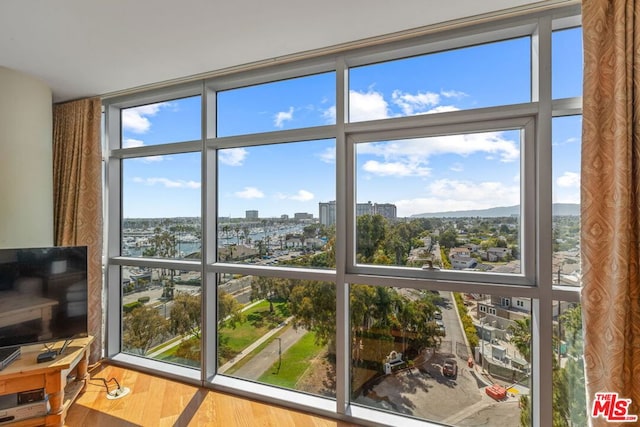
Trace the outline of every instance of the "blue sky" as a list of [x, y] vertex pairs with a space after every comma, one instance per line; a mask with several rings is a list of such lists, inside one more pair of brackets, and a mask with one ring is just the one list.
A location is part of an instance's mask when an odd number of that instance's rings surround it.
[[[520, 169], [520, 129], [439, 137], [361, 143], [356, 148], [356, 193], [358, 202], [395, 203], [400, 217], [419, 213], [507, 206], [519, 203]], [[530, 75], [529, 38], [518, 39], [351, 69], [349, 80], [350, 122], [526, 102], [530, 100]], [[277, 217], [306, 211], [318, 217], [318, 203], [335, 200], [335, 140], [322, 140], [280, 144], [269, 146], [227, 149], [219, 151], [219, 216], [244, 217], [246, 210], [258, 210], [261, 217]], [[335, 73], [323, 74], [222, 92], [217, 99], [218, 136], [238, 135], [335, 123]], [[123, 168], [123, 217], [155, 217], [200, 216], [200, 153], [125, 160]], [[195, 97], [128, 109], [123, 112], [123, 147], [131, 147], [200, 139], [200, 97]], [[553, 119], [553, 162], [554, 202], [579, 203], [580, 117]], [[553, 68], [553, 98], [581, 95], [580, 30], [570, 30], [554, 34]]]

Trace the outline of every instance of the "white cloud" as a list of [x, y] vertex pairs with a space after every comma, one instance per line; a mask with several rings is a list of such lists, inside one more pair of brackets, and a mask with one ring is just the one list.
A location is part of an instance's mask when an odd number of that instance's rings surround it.
[[296, 194], [290, 195], [285, 194], [281, 193], [277, 193], [275, 196], [276, 199], [283, 200], [305, 201], [309, 201], [314, 199], [314, 194], [306, 190], [299, 190]]
[[218, 150], [218, 158], [222, 164], [230, 166], [241, 166], [248, 154], [247, 150], [243, 148], [233, 148], [229, 149]]
[[274, 117], [274, 126], [281, 128], [283, 127], [285, 121], [291, 121], [293, 118], [294, 107], [290, 107], [288, 111], [284, 112], [278, 112]]
[[153, 163], [160, 162], [164, 161], [165, 158], [162, 156], [149, 156], [147, 157], [140, 158], [143, 163]]
[[122, 110], [122, 124], [123, 130], [141, 134], [142, 133], [146, 133], [151, 128], [151, 123], [148, 117], [151, 117], [157, 114], [160, 108], [171, 105], [168, 103], [157, 103], [133, 108], [126, 109]]
[[171, 180], [167, 178], [156, 177], [146, 178], [135, 177], [133, 180], [134, 182], [139, 183], [150, 186], [161, 185], [167, 188], [179, 188], [198, 189], [202, 186], [200, 182], [193, 181], [175, 180]]
[[460, 109], [454, 106], [450, 105], [441, 105], [429, 110], [428, 110], [423, 113], [428, 114], [442, 113], [445, 112], [459, 111]]
[[507, 186], [498, 182], [478, 182], [451, 180], [444, 179], [435, 181], [427, 188], [427, 197], [399, 200], [393, 202], [397, 207], [402, 216], [408, 216], [421, 213], [451, 211], [483, 209], [499, 206], [511, 206], [519, 204], [520, 191], [519, 186]]
[[414, 115], [414, 114], [426, 111], [428, 107], [437, 106], [440, 102], [440, 95], [432, 92], [428, 92], [413, 94], [403, 92], [399, 90], [394, 90], [392, 94], [392, 101], [403, 110], [404, 115]]
[[322, 162], [330, 164], [334, 164], [335, 162], [336, 151], [334, 147], [329, 147], [322, 151], [323, 152], [317, 154], [317, 158], [318, 156]]
[[[395, 89], [391, 95], [391, 102], [402, 110], [401, 115], [407, 115], [429, 114], [456, 111], [460, 109], [453, 105], [439, 105], [442, 97], [447, 98], [461, 98], [469, 95], [461, 91], [449, 90], [438, 93], [432, 92], [418, 92], [414, 94]], [[381, 119], [398, 116], [391, 111], [389, 103], [381, 92], [370, 89], [366, 92], [350, 90], [349, 95], [349, 121], [354, 122]], [[335, 122], [336, 116], [335, 105], [323, 111], [323, 117], [330, 123]]]
[[335, 105], [328, 108], [323, 111], [322, 116], [328, 124], [335, 124], [336, 122], [336, 107]]
[[440, 93], [443, 97], [450, 98], [462, 98], [468, 96], [465, 92], [453, 90], [441, 90]]
[[381, 162], [374, 160], [369, 160], [361, 167], [365, 171], [380, 176], [394, 176], [398, 177], [413, 176], [418, 176], [422, 177], [430, 175], [431, 169], [419, 163], [409, 161], [387, 162]]
[[264, 197], [264, 193], [258, 189], [254, 187], [245, 187], [243, 190], [238, 192], [234, 193], [237, 197], [244, 199], [249, 199], [262, 198]]
[[140, 147], [144, 146], [144, 141], [136, 139], [130, 138], [126, 138], [128, 139], [124, 139], [122, 144], [123, 148], [131, 148]]
[[454, 200], [476, 202], [487, 205], [485, 207], [498, 206], [506, 206], [519, 204], [520, 196], [520, 188], [516, 185], [508, 186], [500, 182], [490, 181], [480, 182], [464, 181], [445, 179], [441, 179], [435, 181], [430, 184], [428, 190], [431, 195], [441, 198], [446, 198]]
[[291, 197], [292, 200], [301, 201], [309, 201], [314, 199], [314, 194], [308, 191], [304, 190], [299, 190], [295, 195]]
[[464, 171], [464, 165], [460, 163], [453, 163], [455, 164], [451, 165], [450, 170], [454, 172], [460, 172]]
[[400, 176], [427, 176], [429, 171], [427, 166], [432, 156], [447, 154], [455, 154], [465, 157], [477, 153], [486, 153], [497, 158], [502, 162], [511, 162], [519, 160], [520, 152], [516, 142], [505, 139], [500, 132], [489, 132], [485, 133], [452, 135], [437, 137], [411, 139], [395, 141], [357, 144], [357, 156], [372, 156], [383, 159], [367, 159], [363, 166], [367, 172], [378, 175], [391, 176], [394, 171]]
[[389, 113], [388, 104], [381, 93], [371, 90], [367, 93], [350, 90], [349, 95], [349, 120], [352, 122], [356, 122], [369, 120], [382, 119], [389, 117]]
[[562, 176], [558, 178], [556, 182], [558, 186], [568, 188], [579, 188], [580, 184], [580, 176], [578, 173], [570, 172], [565, 172]]
[[566, 140], [558, 142], [552, 142], [552, 145], [555, 146], [560, 146], [573, 144], [582, 142], [581, 141], [581, 139], [577, 137], [570, 137], [566, 139]]

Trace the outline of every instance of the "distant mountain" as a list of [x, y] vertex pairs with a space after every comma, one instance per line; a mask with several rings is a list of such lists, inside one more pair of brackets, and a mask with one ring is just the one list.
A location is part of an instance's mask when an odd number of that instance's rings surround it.
[[[445, 212], [425, 213], [412, 215], [413, 218], [424, 218], [479, 217], [506, 217], [519, 215], [520, 208], [518, 204], [514, 206], [502, 207], [498, 207], [480, 210], [452, 211]], [[566, 216], [579, 216], [580, 212], [580, 204], [557, 203], [552, 205], [553, 215]]]

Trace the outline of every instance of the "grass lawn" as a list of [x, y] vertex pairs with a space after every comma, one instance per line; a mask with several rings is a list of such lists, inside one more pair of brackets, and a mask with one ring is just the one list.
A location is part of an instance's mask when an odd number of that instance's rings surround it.
[[[181, 345], [175, 345], [158, 355], [156, 359], [178, 364], [197, 367], [201, 365], [199, 360], [184, 359], [186, 358], [176, 356], [176, 353], [180, 346]], [[200, 339], [194, 336], [188, 339], [190, 340], [185, 341], [184, 345], [194, 345], [198, 346]], [[195, 357], [199, 358], [199, 354]]]
[[295, 344], [282, 354], [282, 363], [278, 372], [278, 361], [257, 380], [260, 382], [295, 389], [296, 384], [310, 365], [310, 361], [326, 347], [315, 345], [315, 333], [308, 332]]
[[[263, 301], [243, 313], [244, 321], [237, 324], [235, 328], [225, 327], [220, 329], [220, 333], [221, 339], [226, 340], [226, 344], [233, 352], [239, 352], [250, 345], [269, 331], [273, 326], [269, 321], [270, 312], [269, 311], [269, 301]], [[285, 302], [274, 302], [274, 314], [283, 320], [288, 316], [288, 310]]]

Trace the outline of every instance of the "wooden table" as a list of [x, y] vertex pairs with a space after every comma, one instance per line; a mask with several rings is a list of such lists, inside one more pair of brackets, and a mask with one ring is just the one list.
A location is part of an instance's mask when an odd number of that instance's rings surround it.
[[[36, 417], [18, 421], [8, 424], [13, 427], [22, 427], [43, 425], [50, 426], [63, 426], [67, 410], [76, 398], [86, 388], [89, 349], [94, 337], [87, 337], [73, 340], [61, 355], [49, 362], [37, 363], [37, 355], [47, 350], [42, 344], [21, 347], [21, 356], [0, 372], [0, 395], [4, 395], [39, 389], [44, 389], [50, 406], [47, 416]], [[55, 343], [53, 350], [58, 350], [62, 347], [63, 341]], [[69, 381], [70, 374], [75, 377]]]

